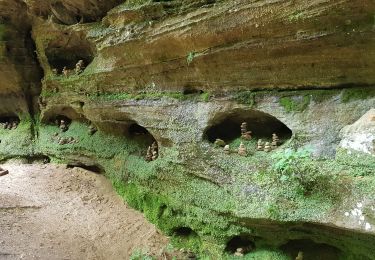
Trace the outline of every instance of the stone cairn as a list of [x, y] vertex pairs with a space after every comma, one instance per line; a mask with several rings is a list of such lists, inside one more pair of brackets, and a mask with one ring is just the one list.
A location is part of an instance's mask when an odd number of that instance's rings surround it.
[[269, 142], [265, 142], [264, 146], [264, 150], [265, 152], [269, 152], [273, 149], [272, 148]]
[[146, 158], [145, 158], [148, 162], [156, 160], [158, 157], [158, 146], [156, 142], [153, 142], [151, 146], [148, 147], [146, 155]]
[[303, 260], [303, 252], [301, 251], [299, 251], [297, 257], [296, 256], [295, 260]]
[[55, 67], [54, 69], [53, 67], [52, 72], [54, 76], [58, 76], [58, 71]]
[[79, 60], [76, 65], [75, 68], [75, 73], [78, 75], [83, 72], [84, 68], [85, 68], [84, 63], [84, 61], [83, 60]]
[[253, 250], [252, 246], [250, 245], [246, 245], [248, 246], [238, 247], [236, 250], [233, 255], [239, 257], [241, 257]]
[[242, 248], [237, 248], [234, 254], [234, 256], [240, 257], [244, 256], [244, 249]]
[[95, 134], [97, 132], [97, 128], [92, 124], [90, 125], [88, 131], [89, 129], [89, 135], [91, 135], [91, 136]]
[[[272, 142], [263, 142], [263, 140], [258, 138], [256, 150], [261, 151], [270, 152], [278, 147], [280, 141], [279, 138], [276, 133], [272, 133]], [[241, 133], [241, 137], [243, 140], [248, 141], [252, 139], [252, 131], [248, 131], [246, 122], [242, 122], [240, 127]], [[229, 154], [231, 153], [229, 145], [226, 144], [224, 140], [217, 138], [213, 144], [217, 147], [223, 147], [223, 150], [225, 154]], [[244, 144], [243, 145], [242, 141], [238, 149], [238, 154], [242, 156], [247, 156], [247, 150]]]
[[245, 146], [241, 141], [241, 145], [240, 143], [238, 150], [238, 154], [242, 156], [247, 156], [247, 151]]
[[12, 130], [17, 128], [19, 124], [19, 121], [17, 120], [9, 120], [3, 123], [1, 123], [1, 127], [4, 129]]
[[57, 137], [57, 142], [59, 145], [74, 144], [79, 143], [79, 141], [75, 139], [73, 138], [75, 137]]
[[223, 149], [224, 153], [229, 154], [230, 154], [231, 150], [230, 152], [230, 146], [229, 145], [225, 145]]
[[257, 147], [256, 150], [258, 151], [262, 151], [269, 152], [277, 148], [279, 144], [279, 138], [276, 133], [273, 133], [272, 136], [272, 142], [263, 142], [262, 138], [261, 140], [260, 138], [257, 143]]
[[224, 147], [226, 144], [224, 140], [217, 138], [214, 143], [215, 146], [220, 147]]
[[247, 130], [247, 123], [245, 122], [244, 121], [241, 125], [241, 135], [242, 139], [247, 140], [251, 140], [252, 136], [251, 137], [252, 132]]
[[66, 77], [68, 77], [70, 72], [70, 70], [68, 70], [66, 66], [64, 66], [62, 72], [62, 74]]
[[272, 144], [271, 142], [272, 149], [276, 149], [279, 144], [279, 138], [276, 133], [273, 133], [272, 136]]
[[61, 131], [64, 132], [65, 132], [69, 129], [67, 123], [66, 124], [65, 120], [61, 119], [63, 120], [57, 120], [57, 124]]
[[55, 142], [60, 145], [72, 144], [76, 144], [79, 143], [79, 140], [78, 140], [73, 137], [65, 137], [59, 136], [59, 133], [57, 132], [55, 132], [52, 137], [51, 139]]
[[264, 149], [264, 144], [262, 140], [263, 139], [258, 139], [257, 146], [256, 150], [259, 151], [263, 151]]

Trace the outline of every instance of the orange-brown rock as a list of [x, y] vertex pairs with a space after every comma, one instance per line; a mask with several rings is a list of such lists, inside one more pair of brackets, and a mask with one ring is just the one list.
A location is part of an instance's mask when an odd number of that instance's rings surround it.
[[[307, 88], [334, 87], [353, 84], [370, 85], [375, 83], [375, 77], [373, 73], [375, 66], [375, 37], [373, 17], [375, 2], [368, 0], [346, 1], [283, 1], [273, 2], [265, 0], [255, 2], [241, 1], [224, 1], [183, 12], [168, 8], [167, 3], [158, 4], [158, 15], [150, 19], [143, 10], [156, 5], [133, 8], [118, 7], [110, 11], [103, 24], [78, 25], [67, 28], [39, 22], [33, 29], [41, 61], [41, 65], [49, 71], [48, 60], [43, 58], [52, 46], [57, 44], [56, 38], [73, 39], [64, 48], [68, 50], [80, 49], [80, 53], [92, 47], [91, 54], [84, 55], [94, 57], [87, 70], [91, 71], [83, 76], [87, 84], [77, 83], [85, 92], [102, 93], [114, 93], [146, 89], [167, 90], [180, 90], [190, 86], [206, 91], [225, 91], [242, 89]], [[58, 82], [47, 82], [50, 87]], [[88, 48], [79, 48], [84, 45]], [[79, 35], [79, 40], [74, 40]]]

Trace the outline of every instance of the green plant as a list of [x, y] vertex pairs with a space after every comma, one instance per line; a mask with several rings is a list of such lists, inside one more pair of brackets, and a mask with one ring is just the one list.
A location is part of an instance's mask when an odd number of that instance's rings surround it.
[[287, 149], [278, 153], [277, 153], [272, 156], [277, 162], [271, 167], [276, 173], [278, 178], [280, 182], [288, 183], [297, 184], [297, 188], [302, 192], [306, 194], [312, 191], [314, 187], [322, 184], [327, 180], [326, 176], [320, 170], [312, 159], [311, 156], [311, 150], [308, 148], [296, 149], [298, 150], [291, 149]]
[[150, 255], [149, 254], [146, 250], [139, 249], [135, 249], [137, 250], [133, 251], [130, 257], [130, 260], [154, 260], [155, 258]]
[[369, 87], [367, 88], [352, 88], [344, 89], [341, 96], [341, 101], [344, 103], [350, 102], [351, 101], [367, 99], [369, 97], [375, 97], [375, 90], [373, 87]]
[[193, 60], [195, 57], [196, 53], [194, 52], [189, 52], [186, 59], [187, 60], [187, 64], [190, 65], [190, 64]]
[[210, 93], [208, 92], [203, 92], [199, 97], [201, 101], [208, 102], [210, 98]]
[[311, 99], [311, 96], [309, 95], [308, 95], [301, 96], [294, 96], [290, 97], [288, 96], [282, 97], [280, 98], [280, 102], [281, 106], [283, 106], [287, 112], [298, 111], [298, 112], [302, 111], [306, 109], [310, 103]]
[[249, 105], [251, 108], [255, 103], [255, 99], [256, 93], [251, 91], [243, 91], [235, 94], [234, 99], [239, 103]]
[[293, 22], [297, 21], [301, 19], [304, 19], [304, 13], [300, 11], [297, 11], [292, 14], [288, 16], [288, 18], [289, 22]]

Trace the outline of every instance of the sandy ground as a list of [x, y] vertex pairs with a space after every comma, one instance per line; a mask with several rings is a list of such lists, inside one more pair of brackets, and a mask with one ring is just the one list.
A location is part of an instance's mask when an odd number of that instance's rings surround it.
[[168, 241], [152, 224], [148, 223], [140, 213], [128, 207], [114, 191], [110, 183], [104, 176], [78, 168], [68, 169], [63, 165], [24, 164], [18, 165], [13, 163], [0, 166], [9, 170], [10, 174], [0, 177], [0, 259], [129, 259], [129, 255], [136, 249], [146, 249], [158, 256], [166, 246]]

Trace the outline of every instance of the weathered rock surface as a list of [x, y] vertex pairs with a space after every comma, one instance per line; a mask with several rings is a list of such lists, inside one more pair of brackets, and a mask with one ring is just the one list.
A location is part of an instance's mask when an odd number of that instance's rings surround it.
[[[150, 13], [141, 11], [149, 5], [135, 9], [127, 7], [116, 8], [104, 19], [105, 24], [82, 25], [63, 29], [64, 33], [72, 34], [76, 31], [85, 33], [88, 41], [94, 43], [98, 53], [83, 77], [90, 82], [90, 88], [85, 88], [87, 92], [108, 92], [135, 91], [153, 88], [164, 90], [181, 90], [188, 87], [198, 88], [202, 90], [221, 90], [272, 88], [300, 88], [335, 87], [343, 85], [362, 84], [372, 85], [375, 80], [372, 72], [375, 66], [373, 13], [375, 9], [374, 1], [301, 1], [297, 2], [283, 1], [223, 1], [179, 14], [168, 15], [158, 10], [154, 18]], [[38, 49], [42, 58], [51, 39], [45, 38], [45, 31], [60, 33], [61, 29], [45, 23], [39, 31], [35, 27], [34, 39], [47, 41]], [[68, 44], [61, 52], [70, 52]], [[158, 8], [165, 6], [159, 2]]]
[[[215, 256], [222, 254], [230, 241], [246, 237], [255, 247], [264, 245], [282, 250], [290, 243], [314, 245], [327, 244], [346, 257], [357, 254], [364, 259], [371, 259], [375, 235], [374, 195], [374, 165], [371, 160], [363, 164], [355, 162], [361, 158], [341, 157], [340, 149], [357, 144], [358, 135], [373, 133], [373, 123], [355, 123], [366, 111], [373, 110], [375, 102], [375, 41], [374, 20], [375, 4], [372, 0], [342, 1], [268, 1], [194, 1], [149, 1], [145, 4], [129, 1], [110, 10], [119, 1], [0, 1], [0, 13], [9, 39], [3, 41], [0, 81], [0, 116], [33, 112], [34, 120], [21, 120], [20, 126], [12, 132], [0, 131], [0, 159], [16, 156], [48, 156], [75, 165], [84, 165], [104, 170], [122, 196], [134, 207], [144, 212], [149, 219], [168, 234], [202, 249], [208, 245]], [[298, 171], [289, 176], [274, 169], [284, 151], [297, 151], [310, 146], [315, 157], [296, 162]], [[254, 137], [246, 143], [247, 156], [239, 156], [235, 153], [227, 154], [212, 144], [216, 138], [223, 139], [233, 150], [238, 148], [241, 122], [246, 122]], [[259, 137], [269, 142], [273, 133], [279, 134], [282, 145], [270, 153], [256, 152], [256, 142]], [[69, 128], [57, 135], [60, 140], [80, 140], [59, 145], [55, 134], [58, 130], [55, 120], [61, 118], [69, 120]], [[158, 145], [158, 158], [150, 162], [145, 161], [147, 147], [155, 141]], [[364, 214], [352, 217], [345, 214], [360, 201]], [[43, 80], [33, 55], [34, 47], [29, 43], [31, 30], [39, 63], [44, 73]], [[84, 61], [85, 71], [75, 75], [74, 68], [79, 59]], [[370, 151], [370, 137], [355, 150]], [[17, 4], [25, 18], [21, 22], [11, 4]], [[43, 86], [38, 109], [33, 98], [39, 95], [39, 81]], [[283, 182], [296, 175], [301, 185], [294, 182]], [[98, 130], [95, 134], [88, 133], [91, 126]], [[40, 116], [34, 112], [40, 108]]]
[[0, 87], [0, 116], [9, 115], [13, 115], [28, 114], [30, 109], [37, 111], [37, 101], [41, 88], [41, 81], [42, 73], [37, 62], [33, 42], [30, 35], [31, 25], [26, 12], [26, 5], [20, 1], [0, 1], [0, 8], [0, 76], [1, 80]]
[[340, 147], [346, 149], [358, 151], [370, 154], [375, 155], [375, 110], [373, 107], [357, 121], [354, 124], [344, 127], [341, 132], [342, 135], [342, 139], [340, 143]]
[[37, 16], [46, 17], [53, 14], [56, 22], [64, 24], [69, 25], [77, 23], [81, 21], [86, 22], [92, 22], [98, 20], [106, 14], [106, 12], [115, 6], [123, 2], [124, 1], [118, 0], [108, 0], [104, 1], [96, 0], [52, 0], [41, 1], [35, 0], [27, 0], [26, 3], [29, 9], [33, 15]]

